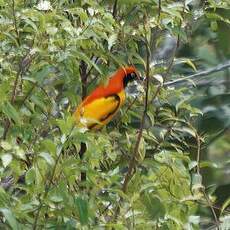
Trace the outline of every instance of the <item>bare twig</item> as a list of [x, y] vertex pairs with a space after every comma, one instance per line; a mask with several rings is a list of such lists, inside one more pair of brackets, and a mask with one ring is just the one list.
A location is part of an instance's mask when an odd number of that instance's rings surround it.
[[[83, 61], [81, 61], [80, 66], [81, 79], [82, 85], [82, 100], [86, 97], [87, 93], [87, 83], [89, 71], [87, 74], [87, 64]], [[85, 143], [81, 142], [81, 144], [79, 154], [81, 161], [83, 158], [83, 156], [87, 148]], [[86, 181], [86, 173], [82, 171], [81, 174], [81, 181]]]
[[18, 45], [20, 45], [20, 37], [18, 28], [17, 23], [15, 9], [15, 2], [16, 1], [12, 0], [12, 10], [13, 20], [15, 32], [16, 32]]
[[[219, 222], [217, 216], [213, 207], [212, 203], [209, 198], [208, 195], [207, 195], [204, 187], [203, 186], [201, 190], [207, 203], [210, 208], [211, 212], [212, 212], [215, 223], [217, 229], [219, 230]], [[194, 137], [196, 137], [197, 147], [197, 163], [196, 172], [199, 176], [200, 174], [200, 158], [201, 148], [201, 144], [200, 137], [196, 130], [191, 126], [191, 127], [195, 132], [196, 136]]]
[[[15, 101], [17, 94], [17, 89], [19, 78], [23, 76], [21, 75], [28, 69], [30, 64], [32, 60], [32, 56], [30, 54], [30, 48], [29, 50], [25, 56], [23, 57], [22, 58], [19, 62], [18, 70], [14, 81], [11, 97], [11, 99], [10, 101], [12, 105]], [[7, 134], [10, 127], [11, 123], [9, 118], [7, 118], [5, 122], [4, 127], [3, 139], [6, 139]]]
[[201, 175], [200, 174], [200, 157], [201, 145], [200, 138], [197, 132], [195, 130], [196, 135], [197, 149], [197, 160], [196, 158], [197, 164], [197, 174]]
[[158, 0], [158, 24], [160, 22], [161, 8], [161, 0]]
[[217, 230], [220, 230], [219, 223], [217, 216], [211, 201], [210, 200], [208, 196], [205, 191], [205, 190], [204, 188], [202, 192], [204, 196], [204, 197], [207, 202], [208, 206], [209, 206], [211, 211], [214, 218], [215, 223], [216, 227]]
[[[149, 83], [150, 64], [150, 52], [149, 47], [147, 41], [146, 42], [147, 51], [146, 64], [146, 90], [145, 99], [144, 110], [142, 116], [140, 127], [138, 131], [138, 133], [137, 140], [135, 145], [133, 154], [128, 167], [128, 172], [126, 173], [124, 182], [122, 186], [122, 191], [125, 192], [126, 192], [128, 184], [132, 177], [133, 171], [135, 167], [138, 154], [139, 147], [142, 136], [145, 118], [147, 113], [148, 107], [148, 101]], [[160, 87], [158, 87], [156, 91], [155, 96], [157, 95], [160, 89]]]
[[206, 76], [210, 75], [210, 74], [224, 70], [228, 68], [230, 68], [230, 60], [224, 63], [225, 64], [220, 64], [215, 67], [202, 71], [198, 72], [199, 73], [194, 74], [181, 78], [164, 83], [164, 87], [165, 86], [177, 85], [179, 83], [183, 83], [187, 81], [188, 80], [195, 79], [199, 77]]
[[87, 73], [87, 64], [83, 61], [81, 61], [80, 64], [80, 72], [81, 76], [82, 88], [82, 100], [86, 97], [87, 93], [87, 76], [88, 78]]
[[11, 98], [11, 103], [14, 103], [16, 97], [18, 81], [20, 76], [22, 72], [21, 66], [20, 68], [19, 66], [19, 71], [18, 71], [14, 82]]
[[[87, 73], [86, 74], [87, 79], [88, 78], [91, 72], [94, 67], [92, 65], [91, 68], [90, 67]], [[96, 65], [99, 59], [99, 57], [96, 57], [94, 62]], [[90, 84], [94, 81], [95, 81], [98, 75], [93, 79], [92, 78], [91, 82], [88, 83]], [[92, 56], [91, 60], [92, 60], [94, 56]]]
[[117, 12], [117, 4], [118, 0], [115, 0], [114, 2], [112, 16], [113, 14], [113, 18], [116, 18]]

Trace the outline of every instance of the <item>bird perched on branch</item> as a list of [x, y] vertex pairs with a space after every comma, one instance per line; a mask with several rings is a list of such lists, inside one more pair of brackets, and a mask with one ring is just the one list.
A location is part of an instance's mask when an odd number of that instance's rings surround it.
[[100, 85], [85, 98], [82, 102], [76, 109], [73, 115], [79, 126], [79, 127], [83, 127], [89, 129], [99, 129], [103, 126], [110, 122], [113, 117], [124, 103], [126, 98], [126, 91], [130, 90], [131, 88], [137, 91], [140, 91], [140, 87], [136, 87], [141, 84], [137, 81], [141, 80], [140, 76], [138, 75], [137, 70], [132, 65], [128, 67], [121, 67], [110, 77], [107, 85]]

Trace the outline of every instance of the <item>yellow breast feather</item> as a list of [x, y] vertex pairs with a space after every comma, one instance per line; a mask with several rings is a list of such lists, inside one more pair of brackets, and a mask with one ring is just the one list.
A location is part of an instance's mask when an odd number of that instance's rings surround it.
[[84, 107], [81, 103], [75, 112], [74, 116], [78, 123], [79, 127], [83, 127], [91, 129], [99, 129], [103, 126], [107, 124], [114, 116], [122, 105], [124, 104], [125, 98], [125, 94], [124, 90], [120, 92], [120, 93], [96, 99], [88, 104], [87, 103]]

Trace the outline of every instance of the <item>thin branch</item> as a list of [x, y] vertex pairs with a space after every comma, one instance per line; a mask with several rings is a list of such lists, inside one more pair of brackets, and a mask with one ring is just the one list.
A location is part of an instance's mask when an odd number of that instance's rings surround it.
[[21, 66], [20, 68], [19, 66], [19, 71], [18, 71], [14, 82], [11, 98], [11, 103], [14, 103], [16, 97], [18, 81], [20, 76], [22, 72]]
[[[191, 126], [191, 128], [195, 131], [196, 135], [197, 149], [197, 164], [196, 171], [199, 176], [200, 174], [200, 158], [201, 148], [201, 144], [200, 137], [195, 129]], [[214, 209], [212, 205], [212, 203], [209, 198], [205, 191], [205, 189], [203, 186], [202, 191], [202, 192], [206, 201], [207, 201], [208, 206], [209, 206], [214, 218], [215, 224], [217, 229], [219, 230], [219, 222]]]
[[[214, 209], [212, 205], [212, 203], [209, 198], [207, 194], [206, 193], [204, 188], [202, 188], [202, 192], [206, 201], [207, 201], [208, 206], [209, 206], [214, 218], [215, 222], [216, 228], [219, 230], [219, 222]], [[197, 132], [196, 133], [197, 149], [197, 165], [196, 170], [198, 175], [200, 175], [200, 159], [201, 145], [200, 138]]]
[[202, 71], [201, 71], [195, 74], [190, 75], [186, 77], [181, 78], [164, 83], [164, 86], [178, 85], [176, 84], [181, 83], [188, 81], [187, 80], [195, 79], [199, 77], [206, 76], [210, 75], [210, 74], [224, 70], [228, 68], [230, 68], [230, 60], [226, 62], [227, 63], [216, 65], [218, 66]]
[[118, 0], [115, 0], [114, 2], [112, 16], [113, 14], [113, 18], [116, 18], [117, 12], [117, 6]]
[[[91, 67], [86, 74], [87, 79], [88, 78], [91, 72], [94, 67], [92, 65]], [[96, 57], [94, 62], [96, 65], [99, 59], [99, 57]], [[92, 79], [90, 83], [88, 84], [91, 84], [95, 79], [96, 81], [96, 79], [98, 75], [93, 79]], [[92, 56], [91, 60], [92, 60], [94, 56]]]
[[[10, 99], [11, 104], [14, 104], [17, 94], [17, 89], [19, 78], [23, 76], [22, 75], [29, 67], [32, 60], [32, 56], [30, 54], [30, 48], [29, 50], [25, 56], [20, 60], [18, 65], [19, 65], [17, 73], [15, 78], [13, 87], [11, 95], [11, 101]], [[11, 123], [9, 118], [7, 118], [5, 122], [4, 127], [3, 139], [6, 139], [7, 134], [10, 127]]]
[[16, 1], [12, 0], [12, 10], [13, 20], [15, 32], [16, 32], [18, 45], [20, 45], [20, 38], [19, 31], [17, 25], [16, 15], [15, 10], [15, 2]]
[[161, 0], [158, 0], [158, 24], [160, 22], [161, 10]]
[[214, 218], [215, 223], [217, 230], [220, 230], [219, 223], [217, 216], [211, 201], [210, 200], [204, 189], [203, 188], [202, 194], [203, 192], [204, 197], [208, 204], [208, 206], [209, 206], [211, 211]]
[[[80, 70], [82, 86], [82, 100], [86, 97], [87, 93], [87, 87], [88, 77], [89, 71], [87, 74], [87, 64], [83, 61], [81, 61], [80, 66]], [[83, 142], [81, 142], [79, 154], [81, 160], [82, 160], [85, 152], [86, 152], [87, 148], [85, 143]], [[81, 174], [81, 181], [86, 181], [86, 172], [82, 171]]]
[[197, 149], [197, 157], [196, 162], [197, 160], [197, 165], [196, 170], [197, 168], [197, 174], [200, 175], [200, 157], [201, 145], [200, 138], [197, 132], [195, 130], [196, 135]]
[[[125, 192], [127, 191], [127, 187], [130, 180], [131, 180], [134, 168], [135, 168], [136, 162], [137, 157], [139, 153], [138, 154], [139, 147], [143, 132], [144, 123], [147, 112], [148, 106], [148, 101], [149, 83], [150, 63], [149, 58], [150, 60], [150, 54], [149, 50], [148, 43], [146, 43], [147, 48], [146, 67], [146, 92], [145, 97], [144, 110], [142, 116], [140, 127], [138, 131], [138, 133], [137, 140], [135, 145], [133, 154], [128, 167], [128, 172], [126, 173], [124, 182], [122, 186], [122, 191]], [[157, 95], [160, 89], [160, 87], [158, 87], [156, 91], [155, 96]]]

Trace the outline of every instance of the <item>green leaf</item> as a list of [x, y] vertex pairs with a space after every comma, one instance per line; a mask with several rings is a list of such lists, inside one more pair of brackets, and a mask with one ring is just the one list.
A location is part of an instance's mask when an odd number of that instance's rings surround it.
[[55, 163], [54, 159], [52, 157], [49, 153], [45, 152], [43, 152], [38, 155], [43, 158], [44, 160], [45, 158], [45, 160], [49, 165], [53, 166]]
[[97, 71], [98, 73], [102, 75], [103, 74], [99, 67], [87, 56], [83, 53], [81, 52], [77, 52], [76, 50], [75, 54], [78, 59], [81, 60], [85, 61], [89, 66], [93, 66]]
[[75, 122], [74, 118], [71, 116], [67, 116], [65, 120], [63, 119], [57, 119], [56, 122], [60, 129], [63, 135], [64, 133], [67, 137], [70, 134], [74, 126]]
[[117, 34], [112, 34], [108, 39], [108, 50], [111, 50], [112, 47], [115, 43], [117, 39]]
[[32, 95], [30, 98], [32, 102], [36, 105], [41, 109], [43, 110], [41, 111], [47, 111], [47, 107], [45, 103], [42, 99], [42, 98], [35, 95]]
[[184, 132], [189, 134], [195, 138], [196, 138], [196, 134], [195, 130], [192, 129], [187, 127], [182, 127], [180, 128], [174, 127], [173, 130], [182, 132], [183, 134]]
[[1, 157], [2, 163], [5, 168], [10, 164], [13, 158], [12, 155], [7, 153], [7, 154], [2, 155]]
[[224, 210], [228, 207], [230, 207], [230, 196], [223, 204], [221, 208], [221, 214], [222, 214]]
[[77, 208], [81, 224], [84, 225], [86, 225], [88, 222], [88, 205], [87, 201], [82, 199], [83, 198], [77, 197], [75, 199], [75, 204]]
[[219, 168], [218, 164], [214, 163], [216, 162], [205, 161], [201, 161], [199, 167], [200, 165], [200, 169], [201, 168], [209, 167], [214, 169]]
[[11, 211], [12, 210], [10, 210], [6, 208], [0, 208], [0, 211], [3, 215], [10, 226], [13, 230], [17, 230], [19, 229], [18, 225], [19, 226], [16, 220], [16, 219]]
[[3, 106], [2, 111], [8, 118], [13, 119], [16, 124], [20, 124], [21, 123], [21, 119], [19, 113], [17, 111], [8, 100]]
[[216, 21], [211, 21], [211, 27], [212, 31], [217, 31], [218, 29], [218, 25]]
[[193, 168], [197, 167], [197, 161], [191, 161], [189, 164], [189, 170], [193, 169]]
[[49, 65], [47, 65], [42, 68], [42, 69], [35, 73], [34, 77], [38, 83], [39, 84], [43, 84], [45, 78], [48, 78], [49, 74], [53, 71], [50, 70], [52, 70]]
[[207, 18], [212, 19], [213, 19], [225, 22], [225, 23], [230, 24], [230, 20], [226, 18], [225, 18], [220, 15], [216, 13], [207, 13], [205, 14]]
[[45, 150], [48, 150], [52, 155], [56, 153], [56, 147], [52, 140], [48, 139], [44, 139], [46, 140], [42, 141], [42, 145], [44, 146]]
[[61, 194], [61, 191], [59, 189], [61, 188], [56, 188], [55, 190], [50, 193], [49, 198], [50, 200], [56, 203], [59, 203], [63, 201], [63, 198]]
[[197, 71], [195, 64], [190, 60], [192, 59], [184, 58], [177, 58], [179, 59], [175, 59], [175, 64], [179, 64], [184, 63], [188, 64], [191, 68], [192, 67], [193, 70], [196, 71]]
[[25, 179], [27, 185], [33, 184], [35, 180], [36, 176], [36, 172], [34, 168], [33, 167], [29, 169], [26, 174]]
[[10, 201], [10, 197], [9, 194], [7, 194], [5, 190], [1, 187], [0, 188], [0, 204], [3, 208], [4, 207], [8, 206]]
[[0, 144], [0, 145], [3, 149], [7, 151], [12, 149], [13, 147], [9, 142], [5, 141], [1, 141]]
[[143, 199], [143, 203], [145, 206], [146, 210], [151, 218], [155, 219], [158, 218], [163, 217], [165, 213], [165, 209], [163, 205], [163, 203], [158, 196], [153, 195], [145, 193], [143, 196], [142, 201]]

